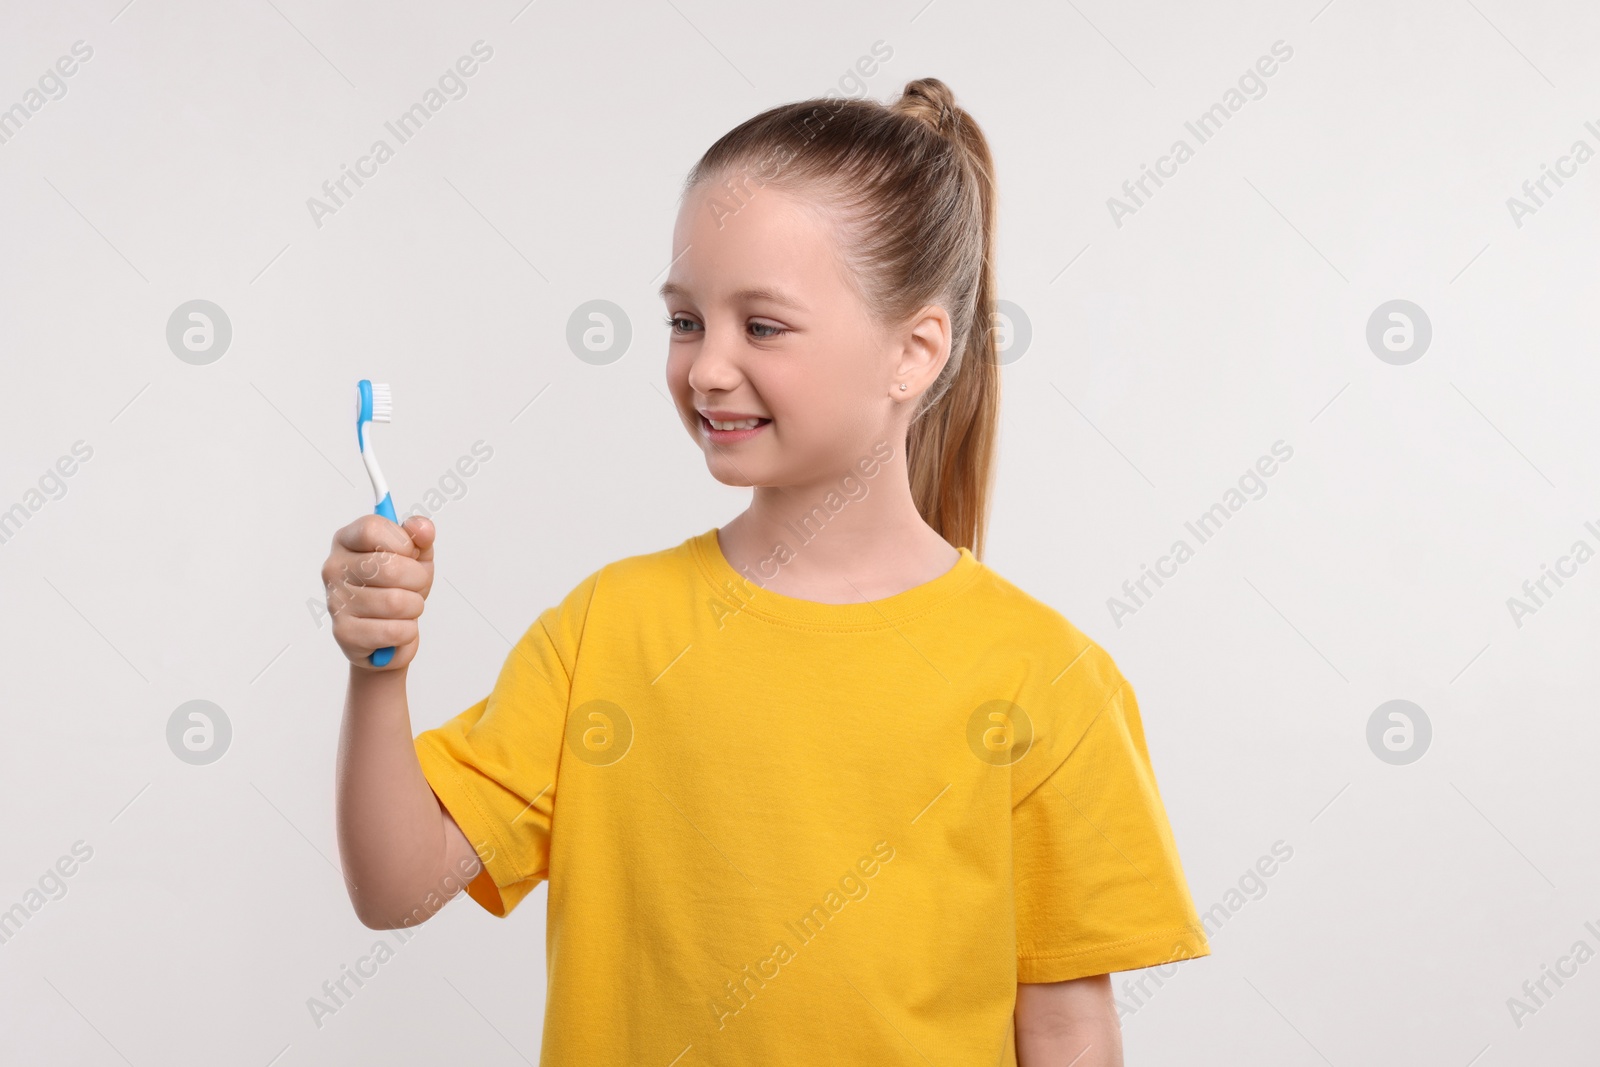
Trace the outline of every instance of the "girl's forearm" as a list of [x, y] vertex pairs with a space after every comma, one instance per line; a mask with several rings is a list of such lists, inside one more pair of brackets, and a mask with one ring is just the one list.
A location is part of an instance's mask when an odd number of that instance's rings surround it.
[[352, 665], [338, 748], [336, 796], [339, 850], [350, 898], [361, 921], [372, 928], [392, 928], [424, 920], [433, 912], [419, 906], [441, 879], [446, 863], [445, 815], [423, 773], [414, 749], [406, 690], [407, 669], [370, 671]]
[[1123, 1067], [1121, 1036], [1108, 974], [1052, 983], [1019, 983], [1015, 1011], [1016, 1047], [1019, 1067]]

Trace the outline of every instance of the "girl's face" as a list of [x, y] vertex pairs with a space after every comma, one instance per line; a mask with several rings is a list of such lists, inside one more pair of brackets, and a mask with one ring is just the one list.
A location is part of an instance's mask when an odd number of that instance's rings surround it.
[[[873, 454], [874, 443], [886, 442], [898, 455], [903, 449], [913, 401], [943, 363], [924, 351], [929, 330], [892, 336], [878, 328], [848, 279], [834, 227], [822, 208], [772, 186], [745, 185], [741, 203], [727, 189], [704, 181], [686, 195], [673, 234], [674, 261], [662, 293], [671, 322], [667, 378], [680, 417], [704, 452], [712, 475], [725, 484], [743, 486], [801, 485], [833, 477]], [[763, 420], [755, 429], [722, 431], [710, 423], [749, 417]]]

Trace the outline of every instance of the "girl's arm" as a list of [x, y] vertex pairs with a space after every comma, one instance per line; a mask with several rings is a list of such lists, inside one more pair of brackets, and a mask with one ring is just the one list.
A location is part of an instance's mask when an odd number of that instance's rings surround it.
[[413, 743], [406, 691], [406, 669], [373, 671], [352, 665], [338, 754], [337, 808], [340, 855], [351, 900], [360, 921], [372, 929], [393, 929], [417, 924], [432, 916], [478, 873], [481, 863], [464, 834], [439, 801], [424, 777]]
[[[410, 517], [402, 528], [377, 515], [366, 515], [338, 531], [322, 571], [336, 641], [351, 664], [337, 759], [336, 807], [339, 848], [348, 893], [360, 921], [373, 929], [390, 929], [424, 922], [476, 875], [481, 865], [465, 836], [435, 796], [424, 775], [414, 747], [406, 690], [407, 672], [419, 646], [417, 621], [432, 583], [435, 528], [427, 518]], [[374, 648], [394, 646], [394, 657], [385, 668], [372, 667], [367, 657]]]
[[1015, 1012], [1016, 1048], [1020, 1067], [1122, 1067], [1121, 1031], [1114, 1004], [1109, 974], [1051, 983], [1018, 983]]

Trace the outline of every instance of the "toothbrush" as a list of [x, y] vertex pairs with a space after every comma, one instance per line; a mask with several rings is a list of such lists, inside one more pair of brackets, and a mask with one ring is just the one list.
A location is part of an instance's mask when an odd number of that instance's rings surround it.
[[[371, 422], [388, 423], [392, 421], [392, 399], [389, 385], [363, 379], [358, 382], [358, 403], [357, 424], [358, 444], [377, 502], [374, 512], [398, 523], [391, 496], [368, 437], [368, 427]], [[368, 656], [369, 662], [375, 666], [386, 666], [392, 659], [395, 649], [391, 646], [377, 649]]]

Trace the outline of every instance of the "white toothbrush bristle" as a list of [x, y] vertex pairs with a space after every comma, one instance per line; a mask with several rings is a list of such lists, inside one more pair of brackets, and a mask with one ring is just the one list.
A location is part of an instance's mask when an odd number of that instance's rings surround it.
[[387, 423], [391, 421], [393, 408], [391, 391], [389, 384], [373, 382], [371, 387], [372, 391], [372, 421]]

